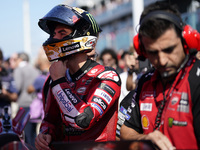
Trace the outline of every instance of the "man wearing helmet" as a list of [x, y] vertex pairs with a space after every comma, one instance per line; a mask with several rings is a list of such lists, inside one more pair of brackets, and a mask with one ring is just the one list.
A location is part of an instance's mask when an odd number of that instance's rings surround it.
[[50, 38], [43, 44], [44, 49], [49, 61], [53, 61], [49, 70], [50, 76], [45, 83], [43, 91], [43, 100], [45, 115], [40, 128], [40, 132], [35, 141], [35, 145], [37, 149], [49, 149], [49, 143], [52, 141], [63, 141], [67, 142], [74, 141], [110, 141], [115, 140], [115, 136], [117, 116], [117, 107], [121, 83], [119, 76], [113, 68], [105, 67], [92, 60], [87, 58], [87, 53], [94, 49], [97, 41], [98, 35], [101, 31], [100, 27], [99, 27], [91, 14], [79, 8], [70, 7], [66, 5], [59, 5], [55, 7], [45, 16], [39, 21], [39, 26], [46, 32], [50, 34]]

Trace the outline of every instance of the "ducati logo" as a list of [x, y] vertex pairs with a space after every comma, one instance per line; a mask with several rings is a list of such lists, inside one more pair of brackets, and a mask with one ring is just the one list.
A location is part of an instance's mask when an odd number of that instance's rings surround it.
[[119, 81], [119, 77], [117, 75], [114, 71], [107, 71], [103, 72], [103, 73], [99, 75], [99, 78], [111, 79], [117, 82]]

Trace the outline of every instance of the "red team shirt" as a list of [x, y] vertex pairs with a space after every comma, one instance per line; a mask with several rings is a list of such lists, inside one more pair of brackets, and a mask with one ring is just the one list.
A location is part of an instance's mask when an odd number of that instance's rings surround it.
[[[163, 134], [167, 136], [174, 146], [178, 149], [198, 149], [198, 142], [200, 142], [200, 92], [200, 61], [196, 61], [195, 59], [190, 59], [187, 63], [185, 67], [178, 73], [174, 82], [167, 85], [164, 96], [165, 95], [167, 100], [164, 107], [161, 117], [161, 123], [159, 129]], [[163, 92], [163, 87], [161, 81], [162, 80], [158, 80], [158, 73], [155, 71], [147, 73], [143, 76], [137, 90], [132, 99], [133, 103], [131, 109], [128, 113], [130, 117], [125, 121], [125, 125], [132, 128], [138, 132], [141, 133], [147, 134], [153, 131], [155, 127], [155, 120], [157, 115], [158, 109], [160, 102], [164, 99]]]

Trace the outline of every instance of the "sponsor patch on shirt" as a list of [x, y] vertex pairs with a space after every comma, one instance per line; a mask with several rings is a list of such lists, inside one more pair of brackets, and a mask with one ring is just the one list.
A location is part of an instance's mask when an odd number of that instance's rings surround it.
[[142, 99], [149, 98], [154, 98], [153, 95], [154, 94], [153, 91], [146, 91], [142, 92]]
[[148, 129], [149, 125], [149, 120], [147, 116], [145, 115], [143, 115], [141, 119], [143, 129]]
[[101, 106], [101, 108], [105, 111], [107, 107], [108, 106], [104, 100], [98, 97], [94, 96], [92, 99], [92, 102], [94, 102]]
[[122, 106], [120, 108], [120, 112], [124, 113], [122, 114], [127, 114], [127, 110]]
[[140, 107], [140, 111], [152, 111], [152, 103], [141, 103]]
[[188, 94], [184, 92], [182, 92], [181, 96], [181, 100], [179, 102], [177, 110], [178, 112], [182, 112], [189, 113], [189, 105]]
[[112, 97], [107, 93], [103, 90], [101, 89], [96, 89], [95, 93], [93, 94], [99, 97], [103, 98], [103, 100], [105, 100], [109, 105], [112, 99]]
[[176, 96], [172, 98], [171, 103], [173, 105], [174, 105], [178, 102], [179, 98], [180, 97], [176, 97]]
[[178, 126], [187, 126], [187, 121], [182, 121], [174, 120], [174, 118], [170, 118], [172, 117], [168, 118], [168, 123], [169, 127], [172, 127], [173, 125]]

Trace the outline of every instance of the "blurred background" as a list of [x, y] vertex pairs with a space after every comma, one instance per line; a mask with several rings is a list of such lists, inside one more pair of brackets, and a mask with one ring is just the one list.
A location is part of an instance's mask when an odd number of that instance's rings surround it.
[[[110, 47], [114, 49], [118, 52], [122, 50], [128, 50], [132, 43], [132, 38], [137, 32], [139, 17], [144, 7], [149, 4], [157, 0], [58, 0], [54, 1], [48, 0], [20, 0], [14, 1], [9, 0], [5, 1], [0, 1], [0, 7], [1, 5], [0, 14], [0, 47], [4, 53], [5, 59], [11, 56], [15, 52], [19, 52], [23, 51], [28, 53], [33, 61], [36, 56], [41, 48], [43, 42], [48, 38], [48, 34], [47, 34], [40, 29], [37, 24], [39, 19], [42, 17], [51, 9], [56, 5], [61, 3], [70, 5], [71, 6], [77, 6], [87, 10], [93, 15], [103, 30], [102, 34], [100, 35], [98, 43], [96, 48], [99, 54], [105, 47]], [[172, 4], [177, 4], [180, 12], [184, 21], [200, 32], [200, 0], [164, 0], [169, 2]]]

